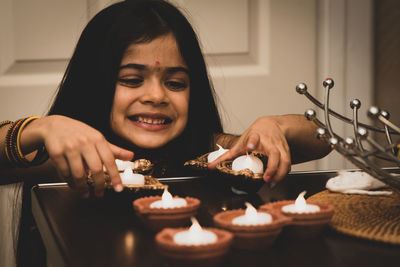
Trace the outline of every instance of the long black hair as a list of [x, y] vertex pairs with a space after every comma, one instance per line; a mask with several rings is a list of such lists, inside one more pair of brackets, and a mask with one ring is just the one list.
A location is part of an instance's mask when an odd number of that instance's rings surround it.
[[166, 1], [158, 0], [136, 0], [122, 2], [111, 5], [100, 12], [88, 23], [79, 40], [65, 73], [54, 102], [48, 114], [55, 114], [64, 115], [81, 121], [99, 130], [111, 142], [119, 144], [119, 137], [115, 136], [110, 127], [110, 117], [119, 67], [125, 49], [132, 43], [145, 43], [165, 34], [172, 33], [176, 39], [181, 55], [189, 70], [190, 86], [189, 119], [186, 127], [182, 135], [172, 142], [177, 147], [176, 152], [186, 160], [200, 155], [209, 151], [213, 134], [222, 132], [222, 125], [214, 97], [215, 93], [208, 76], [205, 61], [195, 32], [185, 16], [174, 6]]

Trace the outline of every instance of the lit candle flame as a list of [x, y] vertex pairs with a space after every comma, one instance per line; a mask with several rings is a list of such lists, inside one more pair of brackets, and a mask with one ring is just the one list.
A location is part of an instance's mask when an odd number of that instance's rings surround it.
[[132, 169], [129, 167], [128, 166], [120, 176], [121, 180], [123, 184], [139, 185], [143, 185], [145, 181], [144, 180], [144, 176], [141, 174], [133, 173]]
[[218, 144], [216, 144], [218, 148], [219, 149], [210, 153], [209, 154], [207, 158], [207, 159], [209, 163], [214, 161], [215, 160], [220, 156], [226, 152], [228, 151], [228, 149], [224, 149], [223, 147]]
[[119, 171], [123, 171], [128, 168], [132, 168], [134, 164], [132, 163], [134, 162], [129, 161], [125, 161], [117, 159], [116, 158], [115, 162]]
[[244, 215], [240, 216], [237, 217], [232, 220], [232, 223], [236, 225], [258, 225], [267, 224], [272, 222], [272, 217], [270, 214], [263, 212], [257, 212], [257, 210], [250, 203], [246, 202], [244, 203], [247, 207]]
[[168, 206], [172, 204], [173, 200], [172, 194], [169, 192], [167, 187], [166, 186], [162, 195], [162, 199], [163, 205]]
[[301, 211], [305, 211], [307, 205], [304, 196], [306, 193], [306, 191], [304, 191], [300, 193], [297, 198], [295, 202], [295, 206], [296, 210]]
[[161, 197], [161, 200], [156, 201], [150, 204], [150, 208], [177, 208], [182, 207], [187, 205], [187, 201], [185, 199], [181, 198], [173, 198], [173, 197], [166, 187], [165, 187], [164, 191]]
[[133, 172], [131, 168], [128, 167], [124, 169], [123, 175], [126, 177], [131, 177], [133, 176]]
[[290, 213], [311, 213], [320, 211], [319, 205], [307, 204], [305, 199], [304, 196], [306, 193], [306, 191], [302, 191], [298, 196], [294, 204], [287, 205], [282, 207], [282, 211]]
[[202, 230], [202, 228], [195, 217], [191, 217], [192, 224], [190, 228], [189, 227], [189, 232], [192, 234], [196, 234], [201, 232]]
[[245, 202], [246, 208], [247, 206], [245, 213], [245, 217], [250, 221], [255, 221], [257, 217], [257, 211], [249, 202]]
[[202, 245], [211, 243], [215, 243], [217, 240], [217, 235], [211, 231], [205, 230], [202, 229], [196, 218], [192, 217], [191, 216], [192, 225], [189, 229], [188, 231], [182, 231], [175, 234], [173, 238], [174, 238], [174, 242], [183, 245]]

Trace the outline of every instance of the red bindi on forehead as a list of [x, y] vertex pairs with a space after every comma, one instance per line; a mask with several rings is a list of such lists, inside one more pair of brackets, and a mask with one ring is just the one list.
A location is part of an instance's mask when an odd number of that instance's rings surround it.
[[158, 73], [161, 69], [160, 66], [160, 62], [159, 61], [155, 61], [155, 69]]

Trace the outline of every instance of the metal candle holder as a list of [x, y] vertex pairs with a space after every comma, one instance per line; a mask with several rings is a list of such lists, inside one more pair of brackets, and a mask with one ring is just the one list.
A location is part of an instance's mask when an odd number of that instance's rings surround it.
[[[324, 111], [325, 124], [318, 119], [314, 110], [310, 109], [305, 112], [306, 119], [313, 121], [320, 127], [317, 131], [317, 137], [328, 142], [333, 148], [359, 168], [363, 170], [396, 190], [400, 192], [400, 174], [393, 172], [400, 167], [399, 151], [400, 143], [393, 143], [392, 138], [393, 135], [400, 135], [400, 128], [388, 120], [390, 116], [388, 112], [377, 107], [373, 106], [368, 109], [368, 116], [373, 119], [379, 121], [383, 124], [382, 128], [362, 123], [358, 121], [358, 111], [362, 103], [357, 99], [350, 101], [350, 106], [353, 111], [353, 118], [350, 119], [334, 111], [329, 108], [329, 99], [330, 91], [334, 85], [333, 79], [328, 78], [323, 81], [323, 85], [325, 92], [324, 105], [307, 92], [307, 84], [301, 83], [296, 86], [296, 91], [300, 94], [304, 95], [313, 103]], [[330, 119], [331, 115], [353, 126], [354, 136], [352, 137], [343, 138], [334, 132], [331, 126]], [[368, 130], [385, 135], [386, 144], [382, 145], [375, 140], [368, 134]], [[385, 168], [379, 165], [377, 158], [393, 164], [395, 168]]]

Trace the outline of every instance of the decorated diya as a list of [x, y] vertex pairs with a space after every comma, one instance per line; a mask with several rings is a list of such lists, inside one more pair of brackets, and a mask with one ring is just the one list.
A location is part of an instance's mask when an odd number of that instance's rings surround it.
[[[167, 186], [161, 183], [155, 178], [149, 175], [145, 175], [138, 173], [134, 173], [131, 168], [127, 167], [124, 171], [125, 172], [120, 173], [121, 180], [122, 182], [123, 188], [127, 190], [136, 192], [141, 191], [149, 191], [156, 190], [156, 191], [165, 189], [166, 187]], [[106, 180], [105, 184], [106, 188], [112, 188], [112, 185], [110, 179], [106, 179]]]
[[234, 160], [225, 161], [221, 162], [217, 165], [217, 169], [223, 173], [232, 175], [237, 176], [243, 176], [246, 178], [256, 180], [263, 180], [264, 164], [262, 160], [266, 158], [260, 154], [255, 154], [254, 153], [243, 155], [238, 157]]
[[216, 159], [220, 156], [228, 151], [229, 151], [229, 149], [225, 149], [221, 146], [218, 144], [216, 144], [218, 148], [218, 150], [211, 152], [205, 154], [195, 159], [187, 161], [184, 165], [187, 166], [193, 167], [197, 169], [207, 170], [208, 168], [208, 163], [210, 163]]
[[193, 168], [196, 169], [203, 170], [207, 170], [208, 168], [208, 163], [207, 158], [209, 154], [210, 153], [207, 153], [195, 159], [190, 160], [185, 162], [184, 165], [184, 166], [188, 166]]
[[279, 212], [285, 216], [290, 217], [292, 220], [289, 226], [285, 228], [285, 232], [298, 237], [314, 237], [320, 233], [328, 224], [330, 222], [334, 212], [334, 207], [330, 204], [311, 201], [306, 201], [304, 197], [306, 191], [302, 191], [299, 195], [296, 200], [287, 200], [268, 203], [260, 207], [260, 210]]
[[262, 250], [271, 246], [274, 242], [282, 230], [282, 228], [290, 223], [291, 219], [278, 212], [272, 211], [257, 211], [250, 203], [246, 203], [247, 209], [240, 209], [224, 211], [219, 213], [214, 216], [214, 222], [217, 227], [230, 231], [234, 234], [234, 238], [233, 245], [235, 248], [247, 250]]
[[200, 204], [200, 199], [189, 197], [181, 198], [177, 196], [173, 197], [168, 191], [166, 187], [162, 196], [149, 196], [137, 199], [133, 202], [133, 206], [139, 217], [147, 227], [154, 231], [158, 231], [166, 227], [182, 227], [190, 223], [190, 218], [196, 214]]
[[264, 155], [256, 153], [252, 153], [240, 156], [234, 160], [230, 160], [221, 162], [216, 166], [217, 170], [226, 177], [235, 188], [248, 192], [257, 192], [264, 183], [263, 177], [264, 167], [266, 165], [267, 159]]
[[[117, 159], [115, 161], [119, 172], [123, 188], [128, 190], [137, 192], [143, 190], [147, 191], [150, 190], [163, 190], [166, 186], [162, 184], [155, 178], [147, 174], [153, 169], [153, 164], [149, 160], [143, 159], [138, 159], [133, 162], [129, 161], [124, 161]], [[112, 185], [106, 169], [104, 167], [104, 171], [106, 175], [105, 184], [105, 188], [111, 189]], [[91, 175], [90, 173], [88, 179], [91, 179]]]
[[158, 249], [161, 255], [165, 257], [172, 266], [218, 266], [224, 256], [229, 250], [232, 243], [233, 237], [232, 233], [221, 229], [211, 228], [202, 228], [194, 217], [192, 217], [192, 226], [189, 228], [166, 228], [157, 234], [155, 238]]
[[150, 160], [144, 159], [139, 159], [132, 162], [130, 161], [124, 161], [117, 159], [115, 161], [119, 172], [123, 172], [128, 168], [132, 169], [133, 172], [136, 173], [146, 174], [150, 172], [152, 170], [153, 166], [153, 165]]

